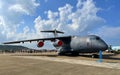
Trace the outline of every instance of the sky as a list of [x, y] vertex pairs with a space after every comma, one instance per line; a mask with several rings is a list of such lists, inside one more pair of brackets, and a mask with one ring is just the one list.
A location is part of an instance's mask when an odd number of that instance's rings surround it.
[[[41, 30], [50, 30], [55, 29], [60, 30], [65, 32], [66, 33], [62, 36], [67, 35], [75, 35], [79, 36], [90, 35], [92, 34], [100, 36], [108, 45], [120, 45], [120, 20], [120, 0], [0, 0], [0, 40], [1, 44], [4, 42], [12, 41], [29, 39], [33, 39], [47, 37], [51, 37], [54, 35], [50, 34], [40, 33]], [[30, 48], [37, 48], [37, 42], [31, 42], [33, 43], [29, 43], [19, 44]], [[48, 41], [49, 42], [45, 42], [45, 46], [42, 48], [49, 48], [47, 49], [53, 48], [52, 43]]]

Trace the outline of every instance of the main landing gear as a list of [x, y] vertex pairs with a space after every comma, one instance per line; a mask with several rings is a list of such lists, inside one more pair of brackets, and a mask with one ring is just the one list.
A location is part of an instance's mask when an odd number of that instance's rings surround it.
[[92, 58], [99, 58], [99, 55], [97, 54], [92, 54]]
[[65, 53], [62, 52], [58, 53], [58, 55], [63, 56], [63, 55], [72, 56], [79, 56], [79, 52], [75, 52]]

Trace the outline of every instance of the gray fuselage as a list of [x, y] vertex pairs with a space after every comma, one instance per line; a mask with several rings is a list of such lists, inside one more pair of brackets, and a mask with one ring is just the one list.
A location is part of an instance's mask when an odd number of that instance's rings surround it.
[[87, 36], [82, 37], [74, 36], [70, 36], [72, 37], [68, 40], [63, 40], [63, 44], [64, 43], [60, 50], [60, 52], [72, 52], [87, 53], [92, 53], [99, 52], [99, 50], [105, 51], [108, 47], [106, 43], [99, 37], [95, 35], [89, 35]]

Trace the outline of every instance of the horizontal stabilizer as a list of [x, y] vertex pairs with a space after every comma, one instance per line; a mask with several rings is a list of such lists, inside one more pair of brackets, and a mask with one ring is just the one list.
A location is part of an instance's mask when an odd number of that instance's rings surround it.
[[57, 34], [58, 33], [64, 34], [64, 32], [60, 31], [59, 31], [55, 29], [56, 30], [45, 30], [40, 32], [52, 33], [53, 33], [56, 38]]
[[60, 33], [64, 34], [64, 32], [60, 31], [59, 31], [55, 29], [56, 30], [50, 30], [40, 31], [43, 32], [47, 32], [50, 33], [48, 32], [56, 33]]

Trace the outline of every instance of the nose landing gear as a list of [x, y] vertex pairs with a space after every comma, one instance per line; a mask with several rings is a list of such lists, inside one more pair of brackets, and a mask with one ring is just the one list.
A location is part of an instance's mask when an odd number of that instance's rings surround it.
[[102, 58], [102, 50], [100, 50], [99, 52], [99, 56], [98, 54], [92, 54], [92, 58], [98, 58], [100, 59], [96, 61], [98, 62], [102, 62], [103, 61]]

